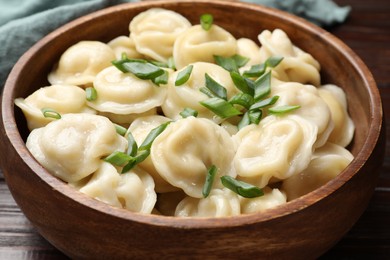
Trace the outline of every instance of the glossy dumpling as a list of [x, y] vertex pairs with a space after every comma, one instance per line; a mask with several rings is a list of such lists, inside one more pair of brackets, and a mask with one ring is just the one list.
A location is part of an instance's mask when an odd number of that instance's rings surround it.
[[249, 66], [262, 63], [262, 62], [260, 54], [260, 48], [257, 43], [250, 39], [246, 38], [239, 38], [237, 41], [237, 54], [250, 59], [249, 60], [248, 63], [244, 66]]
[[245, 214], [248, 213], [260, 212], [268, 209], [276, 207], [283, 204], [287, 202], [287, 198], [285, 193], [276, 188], [272, 189], [266, 186], [263, 190], [264, 194], [263, 196], [252, 198], [248, 198], [240, 197], [241, 209], [241, 213]]
[[188, 29], [180, 35], [175, 42], [173, 50], [173, 55], [176, 68], [180, 69], [191, 63], [202, 61], [205, 62], [214, 62], [214, 55], [228, 57], [237, 53], [237, 46], [236, 39], [226, 30], [214, 24], [208, 31], [204, 30], [200, 25], [195, 25]]
[[88, 114], [64, 114], [62, 118], [52, 122], [42, 128], [34, 129], [30, 134], [27, 139], [26, 145], [31, 153], [50, 173], [66, 182], [71, 183], [77, 182], [95, 172], [101, 164], [101, 159], [116, 151], [122, 151], [126, 149], [128, 140], [116, 133], [114, 125], [106, 118], [101, 116]]
[[54, 110], [62, 115], [68, 113], [88, 113], [95, 114], [96, 111], [88, 107], [86, 101], [86, 95], [84, 90], [78, 86], [70, 85], [54, 85], [50, 86], [44, 87], [37, 90], [26, 98], [19, 98], [15, 99], [15, 105], [21, 108], [26, 118], [28, 127], [30, 131], [36, 128], [42, 127], [55, 120], [55, 119], [48, 117], [44, 117], [41, 109], [45, 108], [49, 108]]
[[347, 101], [345, 93], [341, 88], [335, 85], [327, 84], [329, 85], [324, 85], [319, 88], [319, 94], [323, 100], [327, 103], [332, 115], [332, 120], [334, 123], [334, 128], [330, 135], [328, 140], [333, 143], [346, 147], [351, 141], [353, 137], [355, 128], [354, 124], [348, 113], [347, 106]]
[[166, 93], [166, 88], [163, 86], [157, 86], [152, 81], [140, 79], [131, 73], [124, 73], [115, 67], [114, 66], [110, 66], [99, 73], [94, 81], [94, 86], [97, 92], [97, 99], [87, 103], [93, 108], [102, 112], [108, 112], [116, 114], [122, 114], [143, 113], [161, 105], [165, 99]]
[[66, 84], [82, 86], [91, 85], [96, 75], [105, 68], [111, 66], [111, 61], [115, 60], [115, 56], [114, 52], [107, 44], [97, 41], [82, 41], [77, 43], [66, 50], [61, 56], [58, 64], [48, 76], [48, 81], [52, 84]]
[[137, 15], [130, 23], [129, 27], [130, 33], [130, 37], [134, 42], [138, 52], [151, 58], [158, 61], [165, 62], [173, 55], [173, 44], [181, 33], [191, 26], [190, 22], [180, 14], [173, 11], [159, 8], [152, 8]]
[[[235, 177], [231, 164], [234, 154], [234, 148], [231, 136], [222, 128], [210, 120], [202, 118], [189, 117], [175, 121], [169, 124], [165, 130], [155, 139], [151, 148], [151, 157], [154, 165], [158, 166], [157, 171], [164, 179], [172, 185], [181, 189], [188, 195], [195, 198], [202, 198], [202, 190], [208, 169], [214, 164], [218, 170], [215, 179], [219, 179], [222, 175], [228, 175]], [[219, 186], [219, 182], [214, 182], [215, 187]]]
[[[133, 121], [128, 130], [133, 136], [138, 146], [140, 146], [152, 129], [153, 129], [166, 122], [171, 121], [169, 118], [163, 116], [157, 115], [149, 116], [137, 118], [137, 119]], [[166, 192], [178, 190], [178, 188], [173, 186], [166, 181], [160, 176], [155, 167], [150, 156], [148, 156], [144, 161], [139, 164], [139, 167], [143, 169], [150, 174], [153, 178], [155, 182], [155, 188], [157, 192]]]
[[263, 63], [268, 58], [272, 56], [281, 56], [285, 59], [274, 69], [277, 73], [280, 80], [297, 82], [302, 83], [309, 83], [319, 87], [320, 83], [320, 64], [309, 54], [305, 52], [293, 44], [285, 32], [279, 29], [275, 29], [273, 32], [266, 30], [262, 31], [258, 38], [261, 44], [260, 53], [261, 59]]
[[175, 216], [180, 217], [222, 217], [235, 216], [240, 214], [240, 201], [238, 195], [227, 189], [213, 189], [207, 198], [202, 198], [200, 199], [189, 197], [184, 198], [176, 207]]
[[269, 116], [262, 120], [259, 125], [250, 125], [243, 128], [233, 137], [237, 145], [237, 151], [234, 158], [234, 166], [239, 179], [246, 181], [261, 188], [266, 186], [272, 178], [276, 178], [280, 180], [285, 179], [305, 169], [309, 163], [314, 149], [313, 147], [317, 134], [317, 128], [307, 121], [298, 116], [290, 115], [282, 117]]
[[318, 188], [334, 178], [346, 168], [353, 159], [353, 155], [343, 147], [332, 143], [327, 143], [326, 145], [316, 150], [310, 163], [306, 169], [299, 173], [294, 175], [283, 181], [282, 189], [286, 192], [289, 201], [302, 196]]
[[193, 67], [192, 72], [187, 82], [179, 86], [175, 86], [175, 81], [181, 70], [179, 70], [171, 74], [167, 86], [167, 95], [166, 99], [162, 105], [162, 109], [165, 115], [173, 119], [177, 119], [181, 118], [179, 113], [183, 111], [184, 108], [188, 107], [198, 111], [199, 117], [203, 117], [211, 119], [215, 118], [215, 114], [205, 107], [200, 104], [199, 102], [210, 98], [199, 90], [205, 86], [205, 75], [206, 73], [213, 79], [227, 89], [227, 96], [229, 98], [238, 93], [238, 91], [233, 82], [228, 71], [217, 65], [212, 63], [200, 62], [192, 63]]
[[122, 55], [125, 54], [129, 58], [140, 59], [144, 58], [142, 54], [139, 53], [136, 49], [133, 39], [127, 36], [122, 35], [115, 38], [106, 44], [110, 47], [111, 47], [114, 52], [116, 59], [121, 59]]

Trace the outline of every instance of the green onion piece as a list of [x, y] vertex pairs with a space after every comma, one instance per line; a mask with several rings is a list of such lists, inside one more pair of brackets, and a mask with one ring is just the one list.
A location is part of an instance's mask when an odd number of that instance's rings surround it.
[[60, 113], [59, 113], [53, 109], [49, 108], [42, 108], [41, 110], [44, 117], [47, 118], [61, 119], [61, 117]]
[[235, 61], [236, 64], [238, 68], [240, 68], [244, 66], [248, 63], [250, 59], [247, 57], [242, 56], [237, 54], [233, 55], [232, 57]]
[[245, 182], [241, 181], [235, 179], [230, 176], [225, 176], [221, 177], [222, 184], [227, 188], [242, 196], [243, 197], [247, 198], [251, 198], [258, 197], [264, 195], [263, 191], [260, 188]]
[[252, 111], [248, 111], [248, 113], [251, 125], [252, 124], [259, 124], [260, 121], [262, 117], [262, 111], [260, 110], [257, 111], [251, 110]]
[[189, 65], [184, 69], [179, 72], [175, 82], [175, 86], [180, 86], [187, 82], [190, 77], [191, 73], [192, 73], [193, 65]]
[[243, 114], [231, 104], [225, 100], [217, 97], [215, 97], [200, 102], [200, 104], [204, 106], [213, 112], [217, 115], [222, 118], [227, 118], [238, 115]]
[[271, 90], [271, 73], [270, 71], [264, 74], [255, 81], [254, 90], [254, 97], [255, 101], [257, 101], [264, 98], [270, 94]]
[[163, 132], [168, 125], [171, 121], [167, 121], [169, 122], [164, 123], [157, 127], [151, 130], [142, 143], [138, 150], [150, 150], [152, 144], [156, 137]]
[[125, 135], [127, 131], [127, 129], [122, 126], [121, 126], [117, 124], [113, 123], [115, 127], [116, 131], [119, 135], [125, 136]]
[[167, 64], [169, 68], [174, 69], [172, 70], [176, 70], [176, 67], [174, 62], [174, 58], [172, 57], [171, 56], [168, 60]]
[[165, 63], [158, 61], [152, 60], [147, 61], [150, 62], [152, 64], [162, 68], [167, 68], [169, 67], [167, 63]]
[[231, 77], [233, 82], [238, 89], [242, 91], [242, 92], [252, 96], [254, 95], [254, 91], [248, 83], [250, 81], [248, 81], [242, 76], [237, 72], [233, 71], [229, 73]]
[[222, 99], [227, 100], [227, 92], [226, 88], [221, 85], [212, 78], [206, 73], [205, 76], [205, 82], [206, 88], [207, 88], [218, 97]]
[[202, 14], [200, 18], [200, 22], [202, 29], [206, 31], [210, 30], [211, 26], [212, 28], [213, 20], [213, 16], [210, 14]]
[[199, 88], [200, 92], [204, 93], [206, 95], [211, 98], [216, 97], [217, 97], [213, 92], [206, 87], [203, 87]]
[[207, 198], [210, 193], [210, 192], [212, 188], [216, 173], [217, 173], [217, 167], [214, 165], [212, 165], [208, 170], [206, 177], [205, 183], [202, 190], [202, 194], [204, 198]]
[[88, 87], [85, 89], [86, 95], [86, 99], [89, 101], [93, 101], [97, 99], [97, 92], [95, 88], [93, 87]]
[[251, 66], [249, 70], [245, 71], [244, 70], [243, 76], [248, 77], [259, 77], [265, 73], [266, 68], [265, 64], [257, 64], [252, 66]]
[[134, 168], [137, 163], [135, 158], [133, 156], [132, 159], [123, 167], [121, 172], [122, 174], [127, 172], [131, 170], [133, 168]]
[[238, 131], [239, 130], [246, 126], [251, 124], [251, 121], [249, 115], [249, 111], [246, 111], [240, 121], [237, 126], [238, 127]]
[[145, 150], [141, 151], [126, 164], [122, 169], [121, 173], [125, 173], [132, 169], [136, 165], [142, 162], [149, 156], [150, 152], [150, 150]]
[[237, 104], [242, 106], [247, 109], [252, 105], [254, 101], [252, 96], [242, 92], [233, 96], [228, 102], [231, 104]]
[[268, 111], [271, 114], [281, 115], [295, 110], [301, 107], [299, 106], [301, 105], [284, 105], [286, 106], [281, 106], [269, 108]]
[[214, 55], [214, 59], [216, 63], [217, 64], [222, 67], [226, 70], [230, 72], [233, 71], [238, 72], [238, 67], [236, 63], [236, 62], [233, 57], [225, 57]]
[[168, 80], [169, 74], [167, 71], [163, 71], [165, 72], [161, 75], [153, 79], [152, 78], [152, 82], [156, 84], [158, 87], [161, 84], [167, 84]]
[[191, 108], [187, 107], [183, 110], [183, 111], [179, 113], [183, 118], [186, 118], [190, 116], [197, 117], [198, 115], [198, 111], [195, 110]]
[[140, 79], [153, 79], [163, 74], [164, 70], [157, 66], [145, 60], [139, 59], [120, 59], [122, 60], [118, 60], [112, 61], [112, 64], [120, 70], [125, 73], [130, 72]]
[[133, 157], [137, 154], [138, 148], [138, 146], [131, 132], [128, 132], [127, 137], [128, 142], [128, 146], [126, 154]]
[[117, 166], [122, 166], [127, 163], [133, 159], [134, 158], [130, 156], [123, 152], [117, 151], [116, 151], [104, 158], [104, 162], [105, 161]]
[[252, 110], [264, 108], [264, 107], [272, 105], [276, 103], [276, 102], [279, 98], [280, 97], [276, 95], [276, 96], [271, 97], [260, 101], [252, 105], [249, 109]]
[[267, 67], [269, 67], [273, 68], [277, 66], [283, 59], [283, 57], [279, 56], [272, 56], [268, 58], [265, 63]]

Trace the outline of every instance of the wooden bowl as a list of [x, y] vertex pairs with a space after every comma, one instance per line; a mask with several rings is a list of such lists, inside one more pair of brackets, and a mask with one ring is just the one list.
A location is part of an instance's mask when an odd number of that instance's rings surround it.
[[[193, 257], [211, 257], [300, 258], [316, 258], [333, 246], [354, 224], [367, 206], [376, 184], [378, 169], [382, 163], [385, 143], [382, 107], [379, 93], [371, 73], [353, 51], [331, 34], [299, 18], [283, 12], [245, 3], [197, 0], [188, 2], [161, 1], [119, 5], [84, 16], [58, 29], [41, 40], [22, 56], [13, 69], [5, 85], [2, 99], [1, 152], [1, 162], [8, 185], [17, 203], [30, 221], [49, 242], [72, 258], [151, 258], [188, 256]], [[47, 84], [46, 76], [60, 56], [68, 47], [81, 40], [93, 40], [108, 41], [118, 35], [127, 34], [129, 21], [140, 12], [153, 7], [161, 7], [177, 11], [185, 16], [192, 22], [197, 23], [200, 15], [206, 12], [214, 14], [215, 22], [238, 37], [244, 36], [255, 40], [260, 30], [280, 28], [285, 31], [296, 45], [313, 55], [322, 65], [322, 82], [340, 85], [347, 94], [351, 116], [356, 126], [355, 137], [350, 147], [355, 159], [338, 177], [311, 193], [261, 214], [251, 214], [225, 218], [178, 218], [138, 214], [112, 207], [83, 195], [50, 174], [34, 159], [26, 148], [25, 141], [28, 134], [25, 120], [20, 110], [14, 107], [13, 100], [18, 97], [26, 97], [38, 88]]]

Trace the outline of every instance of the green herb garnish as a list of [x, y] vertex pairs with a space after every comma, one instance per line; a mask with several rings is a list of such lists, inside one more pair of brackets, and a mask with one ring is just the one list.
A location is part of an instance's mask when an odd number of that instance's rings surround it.
[[93, 101], [97, 99], [97, 92], [95, 88], [93, 87], [88, 87], [85, 89], [86, 95], [86, 99], [89, 101]]
[[120, 135], [125, 136], [125, 135], [127, 131], [127, 129], [120, 125], [113, 123], [115, 127], [116, 132]]
[[191, 73], [192, 73], [193, 65], [189, 65], [184, 69], [179, 72], [175, 81], [175, 86], [180, 86], [186, 83], [190, 77]]
[[281, 106], [269, 108], [268, 111], [271, 114], [281, 115], [295, 110], [301, 107], [298, 105], [284, 105], [286, 106]]
[[190, 116], [197, 117], [198, 115], [198, 111], [195, 110], [191, 108], [186, 107], [183, 111], [179, 113], [183, 118], [186, 118]]
[[235, 179], [230, 176], [222, 176], [221, 179], [222, 184], [227, 188], [238, 194], [243, 197], [247, 198], [251, 198], [258, 197], [264, 195], [263, 190], [258, 187], [248, 183], [241, 181]]
[[211, 26], [212, 28], [213, 22], [213, 16], [210, 14], [202, 14], [200, 18], [200, 22], [202, 29], [206, 31], [210, 30]]
[[205, 82], [206, 88], [210, 90], [215, 96], [225, 100], [227, 100], [227, 92], [226, 88], [221, 85], [216, 81], [212, 78], [206, 73], [205, 76]]
[[47, 118], [61, 119], [61, 114], [59, 113], [53, 109], [49, 108], [42, 108], [41, 110], [44, 117]]
[[227, 101], [223, 99], [216, 97], [214, 97], [200, 102], [200, 104], [204, 106], [213, 112], [218, 116], [224, 119], [227, 118], [242, 114], [242, 112], [236, 108], [231, 104]]
[[216, 173], [217, 173], [217, 167], [214, 165], [212, 165], [208, 170], [206, 177], [206, 179], [202, 190], [202, 194], [204, 198], [207, 198], [210, 193], [210, 192], [212, 188]]
[[157, 127], [151, 130], [149, 134], [146, 137], [143, 142], [139, 147], [138, 150], [150, 150], [152, 144], [156, 137], [163, 132], [168, 125], [169, 123], [170, 125], [171, 121], [167, 121], [169, 122], [164, 123]]
[[141, 79], [147, 80], [148, 79], [152, 80], [162, 75], [165, 71], [161, 68], [146, 60], [138, 59], [130, 59], [126, 57], [123, 57], [119, 60], [112, 61], [112, 64], [124, 73], [128, 73], [129, 72], [133, 74], [137, 77]]

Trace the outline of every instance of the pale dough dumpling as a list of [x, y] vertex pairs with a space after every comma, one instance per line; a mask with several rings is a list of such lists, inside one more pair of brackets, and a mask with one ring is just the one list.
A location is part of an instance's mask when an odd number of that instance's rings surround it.
[[152, 81], [140, 79], [131, 73], [124, 73], [115, 67], [114, 66], [110, 66], [99, 73], [94, 81], [94, 86], [97, 92], [97, 99], [87, 103], [93, 108], [101, 112], [110, 112], [110, 113], [126, 115], [134, 113], [143, 113], [159, 106], [163, 103], [166, 95], [166, 88], [163, 86], [157, 86]]
[[[195, 198], [202, 198], [202, 188], [203, 188], [208, 170], [214, 164], [218, 169], [215, 178], [217, 180], [224, 175], [235, 176], [231, 163], [234, 155], [234, 148], [232, 138], [226, 131], [210, 120], [202, 118], [188, 117], [176, 121], [169, 124], [165, 130], [155, 139], [151, 149], [151, 157], [154, 165], [158, 166], [157, 171], [164, 179], [172, 185], [180, 188], [188, 195]], [[221, 182], [215, 181], [213, 187], [218, 187]]]
[[138, 52], [160, 62], [167, 62], [168, 59], [173, 56], [173, 44], [181, 33], [191, 26], [190, 22], [180, 14], [173, 11], [159, 8], [153, 8], [139, 14], [133, 18], [129, 25], [130, 37], [134, 42]]
[[341, 88], [335, 85], [327, 84], [329, 85], [324, 85], [319, 88], [319, 94], [323, 100], [327, 103], [332, 115], [332, 120], [334, 123], [334, 128], [330, 135], [328, 140], [333, 143], [346, 147], [351, 141], [353, 137], [355, 128], [354, 124], [348, 113], [347, 106], [347, 101], [345, 93]]
[[[171, 121], [169, 118], [162, 116], [156, 115], [151, 116], [141, 117], [133, 121], [128, 130], [133, 136], [138, 146], [142, 144], [146, 137], [150, 132], [153, 129], [166, 122]], [[175, 191], [179, 189], [173, 186], [163, 179], [159, 174], [154, 165], [150, 156], [148, 156], [144, 161], [139, 164], [139, 167], [143, 169], [150, 174], [153, 178], [155, 182], [155, 188], [157, 192], [164, 192]]]
[[260, 54], [260, 48], [257, 43], [250, 39], [246, 38], [239, 38], [237, 41], [237, 54], [250, 59], [249, 60], [248, 62], [245, 66], [247, 67], [253, 65], [262, 63], [261, 57]]
[[305, 52], [293, 44], [285, 32], [279, 29], [276, 29], [272, 32], [266, 29], [259, 34], [258, 38], [261, 44], [260, 53], [262, 62], [265, 62], [270, 56], [282, 56], [283, 58], [282, 62], [274, 69], [277, 73], [279, 79], [285, 81], [290, 81], [302, 83], [309, 83], [319, 87], [320, 83], [320, 64], [309, 54]]
[[171, 74], [167, 86], [167, 95], [166, 99], [162, 105], [162, 109], [165, 115], [173, 119], [177, 119], [181, 118], [179, 113], [183, 111], [184, 108], [188, 107], [198, 111], [199, 117], [203, 117], [211, 119], [215, 118], [215, 114], [198, 102], [208, 99], [208, 96], [200, 91], [200, 88], [205, 87], [205, 75], [206, 73], [214, 80], [226, 88], [228, 99], [237, 93], [238, 91], [233, 82], [228, 71], [217, 65], [212, 63], [202, 62], [197, 62], [192, 64], [193, 66], [192, 72], [187, 82], [179, 86], [175, 86], [175, 81], [180, 71], [179, 70]]
[[287, 202], [287, 198], [285, 193], [276, 188], [272, 189], [268, 187], [264, 187], [263, 189], [264, 195], [259, 197], [252, 198], [248, 198], [240, 197], [241, 209], [241, 213], [245, 214], [247, 213], [251, 213], [263, 211], [283, 204]]
[[317, 134], [317, 129], [314, 125], [298, 116], [291, 115], [282, 117], [269, 116], [262, 120], [259, 125], [250, 125], [243, 128], [233, 137], [238, 146], [234, 159], [234, 166], [239, 179], [250, 183], [261, 188], [266, 186], [272, 178], [276, 178], [280, 180], [285, 179], [305, 169], [309, 163], [313, 152], [313, 147]]
[[185, 198], [178, 204], [175, 212], [175, 216], [180, 217], [221, 217], [236, 216], [240, 214], [240, 201], [238, 195], [231, 191], [227, 189], [215, 189], [210, 192], [209, 197], [200, 199], [189, 197]]
[[15, 99], [15, 105], [21, 108], [26, 118], [28, 127], [30, 131], [36, 128], [42, 127], [55, 120], [54, 118], [44, 117], [41, 109], [46, 108], [52, 109], [62, 115], [69, 113], [88, 113], [95, 114], [96, 111], [88, 107], [86, 101], [86, 95], [84, 90], [78, 86], [70, 85], [54, 85], [50, 86], [44, 87], [37, 90], [26, 98], [19, 98]]
[[327, 142], [327, 144], [316, 150], [310, 163], [306, 169], [299, 173], [294, 175], [283, 181], [282, 190], [286, 192], [289, 201], [302, 196], [320, 187], [336, 177], [340, 173], [346, 168], [353, 159], [353, 155], [347, 150], [341, 146]]
[[214, 55], [228, 57], [237, 53], [237, 46], [236, 39], [226, 30], [214, 24], [208, 31], [204, 30], [200, 25], [193, 26], [180, 35], [175, 42], [173, 49], [173, 55], [176, 68], [180, 69], [191, 63], [202, 61], [205, 62], [214, 62]]
[[96, 75], [105, 68], [111, 66], [111, 61], [115, 60], [115, 56], [114, 52], [107, 44], [97, 41], [80, 41], [66, 50], [61, 56], [58, 64], [48, 76], [48, 81], [52, 84], [66, 84], [82, 86], [91, 85]]
[[64, 114], [62, 118], [52, 122], [42, 128], [38, 128], [32, 131], [27, 139], [26, 145], [32, 154], [50, 173], [68, 183], [75, 183], [88, 176], [97, 170], [101, 163], [101, 159], [109, 155], [115, 151], [124, 151], [127, 146], [127, 140], [123, 137], [116, 133], [114, 125], [106, 118], [101, 116], [88, 114]]
[[122, 35], [115, 38], [106, 44], [113, 49], [116, 59], [121, 59], [123, 54], [126, 54], [127, 57], [133, 59], [140, 59], [144, 58], [143, 55], [138, 52], [137, 52], [133, 39], [132, 39], [127, 36]]

